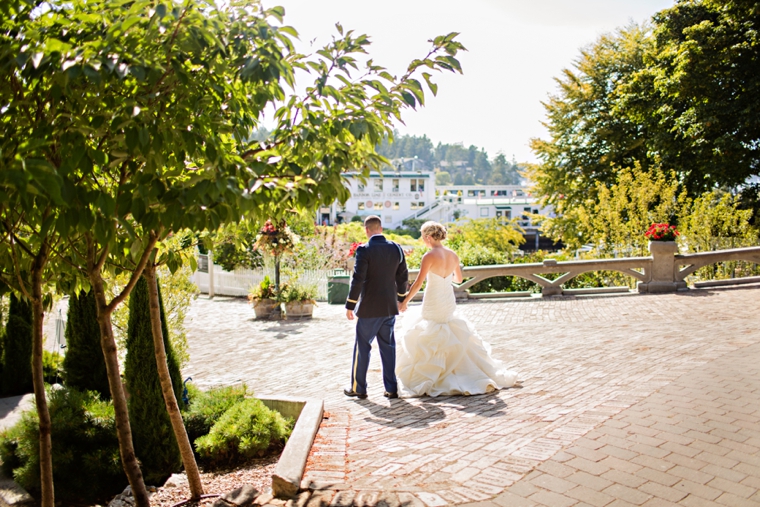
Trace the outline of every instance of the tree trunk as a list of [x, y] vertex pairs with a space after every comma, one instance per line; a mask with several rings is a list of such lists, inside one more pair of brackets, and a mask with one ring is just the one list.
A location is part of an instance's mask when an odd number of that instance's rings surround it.
[[274, 258], [275, 280], [275, 290], [279, 295], [280, 287], [280, 254], [275, 254]]
[[107, 310], [107, 306], [103, 280], [99, 269], [90, 269], [89, 276], [92, 287], [95, 292], [97, 315], [101, 336], [101, 346], [105, 360], [110, 390], [114, 406], [116, 426], [122, 464], [132, 490], [135, 501], [136, 507], [150, 507], [150, 500], [148, 494], [134, 449], [126, 399], [120, 375], [116, 343], [114, 338], [111, 320], [111, 312]]
[[31, 271], [32, 295], [32, 334], [33, 340], [32, 363], [32, 374], [36, 406], [39, 419], [39, 446], [40, 460], [41, 502], [42, 507], [54, 507], [54, 490], [52, 460], [51, 421], [46, 398], [43, 374], [43, 307], [42, 284], [42, 272], [47, 260], [47, 247], [43, 244], [33, 262]]
[[149, 262], [142, 275], [147, 279], [150, 308], [151, 325], [157, 368], [163, 395], [166, 406], [188, 479], [191, 495], [191, 500], [196, 501], [200, 500], [203, 490], [199, 471], [175, 395], [168, 366], [161, 325], [160, 308], [157, 282], [155, 274], [155, 266]]

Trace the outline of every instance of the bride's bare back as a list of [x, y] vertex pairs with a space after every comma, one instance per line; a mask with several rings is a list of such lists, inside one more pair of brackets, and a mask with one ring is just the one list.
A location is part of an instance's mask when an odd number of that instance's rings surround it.
[[[454, 273], [456, 278], [460, 264], [457, 254], [447, 247], [441, 246], [435, 246], [423, 256], [422, 265], [427, 264], [427, 270], [435, 274], [444, 278]], [[457, 283], [461, 282], [461, 276], [460, 278]]]

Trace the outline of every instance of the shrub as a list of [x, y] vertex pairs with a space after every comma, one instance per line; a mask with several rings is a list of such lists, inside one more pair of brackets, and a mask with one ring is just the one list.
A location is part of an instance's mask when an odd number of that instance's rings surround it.
[[43, 374], [44, 382], [51, 384], [60, 383], [63, 371], [62, 364], [63, 366], [64, 357], [57, 352], [51, 352], [43, 349], [43, 356], [42, 360], [43, 364]]
[[[175, 359], [181, 369], [189, 360], [188, 345], [184, 322], [186, 316], [192, 300], [196, 297], [199, 292], [197, 287], [192, 280], [193, 271], [187, 264], [173, 273], [165, 266], [157, 267], [157, 278], [160, 283], [160, 292], [165, 311], [166, 321], [169, 331], [169, 338]], [[119, 348], [121, 364], [125, 361], [126, 339], [129, 316], [128, 304], [123, 304], [118, 306], [112, 315], [112, 321], [115, 338]], [[107, 289], [110, 297], [114, 297], [121, 292], [129, 277], [124, 273], [110, 280]]]
[[[56, 499], [67, 505], [77, 502], [92, 503], [102, 501], [119, 492], [126, 486], [127, 480], [122, 470], [116, 433], [114, 411], [111, 403], [99, 400], [96, 392], [81, 392], [67, 387], [48, 391], [53, 446], [52, 451], [53, 474]], [[35, 409], [24, 413], [19, 423], [0, 435], [0, 459], [5, 473], [33, 495], [40, 495], [39, 424]]]
[[[129, 317], [126, 348], [127, 352], [124, 374], [129, 394], [129, 413], [135, 451], [141, 462], [144, 477], [148, 483], [157, 484], [162, 483], [170, 475], [179, 469], [181, 463], [179, 451], [165, 404], [158, 375], [154, 350], [150, 317], [148, 287], [145, 277], [141, 277], [131, 293], [129, 303]], [[169, 341], [162, 301], [159, 290], [159, 297], [162, 331], [169, 369], [178, 403], [182, 406], [182, 385], [180, 372]]]
[[266, 299], [276, 299], [277, 295], [274, 284], [269, 276], [265, 276], [263, 280], [257, 285], [250, 288], [248, 298], [252, 302], [255, 307], [257, 302]]
[[267, 408], [260, 400], [250, 398], [237, 403], [225, 412], [222, 416], [213, 426], [208, 434], [199, 438], [195, 441], [196, 448], [201, 458], [214, 465], [229, 464], [264, 455], [268, 449], [282, 445], [287, 439], [292, 431], [293, 421], [285, 418], [277, 412]]
[[11, 293], [9, 312], [5, 332], [3, 347], [2, 392], [6, 395], [15, 395], [33, 392], [32, 379], [32, 329], [31, 325], [32, 317], [31, 305]]
[[102, 399], [110, 399], [110, 391], [105, 363], [101, 345], [101, 335], [96, 313], [96, 305], [94, 291], [90, 289], [90, 293], [82, 291], [70, 297], [65, 335], [67, 344], [66, 355], [63, 361], [66, 385], [83, 391], [88, 390], [96, 391]]
[[313, 285], [303, 285], [296, 283], [286, 283], [281, 286], [280, 294], [278, 298], [280, 302], [286, 303], [303, 301], [304, 302], [314, 302], [317, 294], [317, 288]]
[[237, 403], [243, 401], [248, 393], [246, 385], [216, 388], [208, 391], [202, 391], [191, 384], [188, 384], [189, 405], [183, 413], [183, 417], [190, 442], [194, 442], [198, 438], [208, 434], [216, 421], [230, 408]]

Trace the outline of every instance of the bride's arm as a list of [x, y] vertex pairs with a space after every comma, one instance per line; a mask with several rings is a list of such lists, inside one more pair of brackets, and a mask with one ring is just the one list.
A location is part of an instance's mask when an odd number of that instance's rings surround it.
[[463, 279], [462, 265], [458, 257], [457, 258], [457, 266], [454, 271], [454, 274], [453, 281], [458, 284], [462, 283]]
[[405, 311], [408, 305], [408, 304], [420, 289], [426, 277], [431, 265], [431, 258], [426, 253], [421, 260], [420, 270], [416, 278], [403, 302], [399, 306], [399, 311]]

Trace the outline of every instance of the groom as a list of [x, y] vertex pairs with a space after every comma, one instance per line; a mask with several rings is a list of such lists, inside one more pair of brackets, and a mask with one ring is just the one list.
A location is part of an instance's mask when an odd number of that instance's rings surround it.
[[357, 317], [356, 334], [350, 387], [344, 390], [345, 395], [362, 399], [367, 398], [367, 387], [366, 376], [369, 364], [372, 340], [377, 336], [382, 365], [385, 396], [389, 398], [397, 398], [397, 383], [395, 375], [395, 363], [396, 359], [394, 329], [396, 316], [399, 312], [398, 305], [406, 296], [408, 281], [408, 272], [403, 251], [399, 245], [386, 239], [382, 234], [382, 224], [379, 216], [369, 216], [364, 220], [365, 231], [369, 241], [357, 248], [354, 271], [346, 304], [348, 320], [354, 320], [354, 309]]

